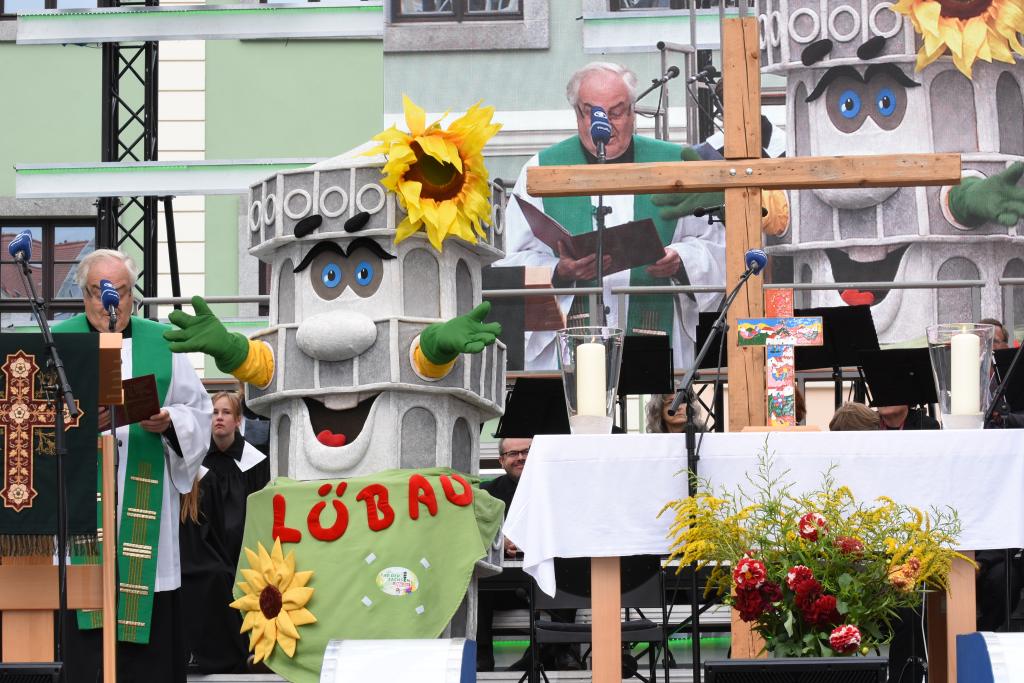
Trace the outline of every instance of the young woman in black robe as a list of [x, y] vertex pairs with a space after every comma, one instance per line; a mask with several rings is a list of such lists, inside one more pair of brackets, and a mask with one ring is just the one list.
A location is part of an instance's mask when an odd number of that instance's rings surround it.
[[186, 608], [185, 639], [188, 648], [190, 669], [203, 674], [246, 672], [248, 637], [239, 633], [243, 621], [240, 612], [230, 608], [235, 572], [241, 551], [247, 495], [263, 488], [269, 480], [269, 458], [243, 439], [238, 429], [242, 422], [241, 404], [237, 393], [221, 392], [213, 397], [213, 417], [211, 446], [192, 492], [183, 498], [180, 537], [183, 596]]

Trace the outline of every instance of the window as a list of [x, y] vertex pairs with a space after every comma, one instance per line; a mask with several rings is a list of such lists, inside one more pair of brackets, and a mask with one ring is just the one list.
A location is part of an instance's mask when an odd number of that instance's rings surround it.
[[449, 21], [460, 22], [470, 20], [498, 20], [507, 19], [514, 20], [523, 18], [521, 0], [392, 0], [392, 21]]
[[47, 9], [65, 9], [94, 8], [98, 6], [97, 0], [0, 0], [0, 19], [14, 19], [18, 11], [27, 11]]
[[740, 0], [609, 0], [609, 10], [614, 11], [624, 11], [670, 9], [691, 9], [691, 3], [694, 9], [704, 9], [717, 8], [722, 5], [726, 7], [737, 7]]
[[31, 259], [29, 265], [36, 294], [46, 302], [48, 319], [63, 319], [83, 310], [81, 290], [74, 281], [78, 262], [95, 249], [96, 233], [95, 217], [86, 217], [79, 219], [36, 219], [0, 220], [0, 243], [2, 250], [0, 257], [0, 319], [3, 327], [32, 323], [31, 309], [23, 280], [7, 249], [8, 244], [18, 234], [26, 229], [30, 231], [33, 239]]

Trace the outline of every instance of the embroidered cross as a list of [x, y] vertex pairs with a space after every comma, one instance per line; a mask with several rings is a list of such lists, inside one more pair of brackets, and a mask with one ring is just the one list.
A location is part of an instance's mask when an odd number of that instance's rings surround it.
[[[6, 361], [0, 370], [5, 378], [5, 388], [0, 394], [0, 427], [3, 431], [4, 453], [4, 477], [0, 497], [5, 508], [10, 508], [17, 512], [32, 506], [34, 499], [38, 494], [33, 485], [33, 459], [36, 437], [36, 430], [54, 429], [55, 405], [45, 398], [36, 396], [36, 377], [40, 370], [33, 355], [19, 351], [6, 356]], [[64, 419], [65, 431], [78, 426], [82, 413], [72, 420], [65, 406]]]

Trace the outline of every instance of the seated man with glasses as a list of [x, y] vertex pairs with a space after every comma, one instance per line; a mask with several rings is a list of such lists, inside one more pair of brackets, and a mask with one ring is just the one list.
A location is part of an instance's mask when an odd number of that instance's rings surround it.
[[[493, 638], [492, 626], [494, 610], [508, 610], [527, 609], [529, 605], [525, 587], [511, 591], [483, 590], [479, 591], [477, 635], [477, 671], [494, 671]], [[505, 503], [505, 516], [507, 514], [524, 468], [533, 439], [505, 437], [499, 441], [499, 463], [506, 474], [481, 484], [481, 488]], [[578, 658], [568, 645], [541, 650], [541, 658], [547, 670], [576, 670], [580, 668]], [[575, 610], [550, 610], [551, 617], [558, 621], [575, 621]], [[530, 662], [530, 654], [528, 650], [522, 657], [510, 666], [509, 670], [526, 670]], [[519, 554], [519, 550], [507, 536], [504, 540], [504, 550], [506, 558], [514, 558]]]
[[[686, 369], [692, 362], [698, 312], [714, 309], [722, 295], [717, 293], [670, 295], [630, 295], [622, 312], [610, 291], [612, 287], [686, 285], [723, 286], [725, 275], [725, 238], [722, 224], [691, 216], [694, 208], [716, 208], [723, 204], [722, 192], [690, 194], [681, 204], [679, 195], [626, 195], [604, 196], [604, 204], [612, 209], [605, 222], [608, 227], [646, 218], [652, 218], [665, 250], [662, 257], [649, 265], [606, 275], [603, 283], [608, 326], [625, 329], [627, 334], [670, 334], [676, 367]], [[612, 132], [605, 146], [606, 163], [679, 161], [699, 158], [694, 150], [635, 134], [637, 74], [618, 64], [594, 61], [572, 74], [565, 91], [576, 118], [578, 134], [539, 152], [524, 165], [512, 192], [561, 223], [573, 236], [596, 229], [592, 211], [598, 197], [532, 197], [526, 193], [526, 170], [532, 166], [556, 166], [598, 163], [597, 149], [590, 133], [592, 112], [596, 106], [606, 111]], [[534, 235], [516, 201], [508, 202], [506, 256], [494, 266], [547, 266], [552, 272], [553, 287], [595, 286], [596, 257], [592, 254], [576, 260], [561, 246], [557, 253]], [[554, 335], [552, 331], [526, 331], [524, 361], [526, 370], [552, 370], [557, 368]], [[574, 305], [570, 296], [558, 298], [568, 326], [596, 325], [583, 296]]]

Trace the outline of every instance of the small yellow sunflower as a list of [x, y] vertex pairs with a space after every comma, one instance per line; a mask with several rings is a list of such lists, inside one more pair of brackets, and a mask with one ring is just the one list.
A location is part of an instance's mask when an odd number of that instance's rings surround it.
[[934, 61], [948, 49], [957, 68], [970, 79], [976, 58], [990, 63], [994, 60], [1014, 64], [1013, 51], [1024, 56], [1024, 46], [1017, 35], [1024, 32], [1024, 7], [1019, 0], [899, 0], [892, 9], [909, 17], [918, 33], [922, 35], [923, 43], [918, 53], [916, 67], [918, 71]]
[[244, 595], [229, 605], [244, 612], [244, 620], [240, 633], [250, 632], [249, 650], [254, 652], [254, 662], [268, 659], [277, 643], [290, 658], [294, 655], [296, 644], [300, 637], [297, 627], [316, 622], [316, 618], [305, 606], [311, 598], [314, 589], [306, 586], [314, 571], [295, 572], [294, 551], [283, 557], [279, 539], [275, 541], [272, 551], [269, 555], [263, 545], [258, 542], [258, 553], [244, 547], [250, 568], [240, 570], [246, 581], [237, 583]]
[[482, 151], [486, 142], [500, 130], [500, 124], [490, 123], [494, 108], [474, 105], [461, 117], [452, 122], [446, 131], [442, 129], [439, 120], [427, 126], [424, 111], [403, 94], [403, 104], [408, 133], [399, 130], [394, 126], [372, 138], [381, 143], [365, 154], [385, 154], [388, 160], [383, 170], [385, 174], [383, 185], [396, 194], [399, 202], [408, 215], [397, 228], [395, 243], [399, 242], [424, 227], [431, 244], [440, 252], [445, 238], [453, 235], [474, 243], [485, 234], [481, 225], [490, 222], [490, 194], [487, 171], [484, 165]]

